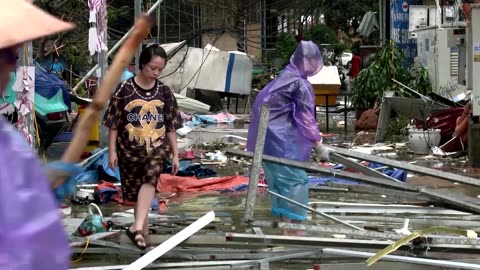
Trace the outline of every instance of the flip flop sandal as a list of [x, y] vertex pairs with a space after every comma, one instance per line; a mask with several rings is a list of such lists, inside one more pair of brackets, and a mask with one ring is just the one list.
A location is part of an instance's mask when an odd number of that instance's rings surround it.
[[132, 243], [138, 248], [142, 250], [144, 250], [148, 247], [147, 246], [143, 246], [139, 245], [139, 239], [136, 239], [137, 235], [141, 235], [143, 239], [143, 241], [146, 245], [146, 240], [144, 236], [143, 237], [143, 233], [141, 230], [133, 232], [130, 231], [130, 229], [126, 229], [126, 233]]

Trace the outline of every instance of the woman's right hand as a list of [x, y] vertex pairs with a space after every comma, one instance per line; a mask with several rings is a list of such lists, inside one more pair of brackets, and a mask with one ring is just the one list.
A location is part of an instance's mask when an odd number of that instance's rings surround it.
[[110, 168], [110, 169], [115, 170], [118, 164], [118, 157], [116, 152], [109, 152], [108, 163], [108, 164]]

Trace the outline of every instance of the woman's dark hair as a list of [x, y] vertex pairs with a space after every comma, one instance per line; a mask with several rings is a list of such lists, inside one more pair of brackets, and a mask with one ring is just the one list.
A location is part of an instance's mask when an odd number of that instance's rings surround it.
[[149, 63], [152, 59], [153, 57], [158, 56], [166, 60], [167, 59], [167, 55], [164, 49], [158, 44], [151, 44], [153, 45], [149, 45], [143, 49], [140, 55], [139, 60], [139, 69], [142, 70], [145, 65]]

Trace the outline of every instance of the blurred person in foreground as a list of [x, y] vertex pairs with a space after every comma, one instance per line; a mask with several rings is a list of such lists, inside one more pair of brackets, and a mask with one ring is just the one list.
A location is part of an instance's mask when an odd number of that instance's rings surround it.
[[[0, 173], [0, 269], [11, 270], [62, 270], [69, 269], [70, 251], [67, 237], [63, 229], [59, 209], [49, 182], [40, 162], [32, 149], [14, 127], [0, 116], [0, 162], [2, 166]], [[0, 0], [0, 92], [3, 97], [10, 79], [10, 73], [17, 68], [18, 49], [24, 42], [63, 31], [73, 29], [73, 25], [61, 21], [49, 15], [25, 0]]]
[[[316, 74], [323, 68], [323, 62], [319, 48], [312, 41], [301, 41], [291, 58], [288, 66], [257, 95], [254, 105], [248, 133], [247, 150], [253, 152], [255, 147], [261, 108], [264, 104], [270, 106], [270, 112], [263, 154], [298, 161], [309, 161], [314, 147], [316, 156], [322, 160], [329, 160], [329, 155], [333, 150], [323, 145], [315, 115], [314, 94], [313, 89], [307, 78]], [[294, 200], [304, 205], [308, 205], [308, 179], [305, 170], [264, 161], [263, 167], [269, 190]], [[307, 211], [273, 195], [270, 196], [272, 203], [272, 214], [284, 222], [300, 223], [306, 219]], [[301, 234], [296, 231], [285, 231], [284, 234]]]

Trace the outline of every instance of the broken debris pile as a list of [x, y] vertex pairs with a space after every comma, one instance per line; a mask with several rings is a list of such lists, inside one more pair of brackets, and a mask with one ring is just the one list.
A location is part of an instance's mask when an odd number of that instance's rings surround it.
[[[164, 188], [169, 187], [168, 192], [177, 194], [168, 198], [170, 202], [168, 212], [161, 214], [153, 212], [149, 215], [151, 235], [148, 240], [154, 245], [160, 245], [196, 220], [204, 212], [211, 210], [216, 211], [216, 219], [197, 233], [176, 246], [151, 265], [152, 268], [227, 269], [340, 269], [368, 269], [365, 260], [373, 258], [370, 263], [380, 258], [374, 265], [379, 269], [403, 269], [407, 263], [410, 269], [480, 269], [478, 258], [480, 243], [473, 232], [480, 230], [480, 200], [476, 198], [480, 191], [480, 180], [367, 154], [350, 149], [335, 148], [336, 152], [332, 158], [338, 165], [333, 166], [308, 162], [304, 163], [264, 156], [262, 159], [307, 169], [311, 176], [310, 203], [307, 207], [312, 209], [307, 224], [295, 224], [271, 221], [259, 205], [253, 221], [247, 224], [238, 221], [237, 212], [243, 213], [245, 194], [240, 194], [210, 193], [204, 197], [200, 191], [209, 190], [199, 184], [203, 181], [218, 182], [221, 178], [197, 180], [192, 177], [184, 183], [182, 177], [172, 176], [163, 178]], [[133, 209], [126, 212], [113, 213], [109, 220], [114, 224], [112, 232], [92, 236], [86, 249], [86, 240], [72, 237], [74, 253], [94, 259], [108, 252], [122, 254], [122, 258], [134, 262], [142, 253], [131, 246], [129, 240], [119, 230], [133, 223]], [[230, 159], [229, 164], [238, 163], [250, 165], [252, 154], [241, 150], [230, 149], [224, 152]], [[224, 177], [234, 187], [248, 182], [248, 176]], [[408, 241], [396, 246], [397, 251], [383, 249], [414, 233]], [[124, 269], [126, 265], [113, 265], [108, 268], [97, 267], [87, 269]], [[305, 236], [283, 234], [298, 230], [305, 231]], [[330, 181], [315, 182], [316, 180], [329, 177]], [[376, 256], [382, 249], [384, 254]]]

